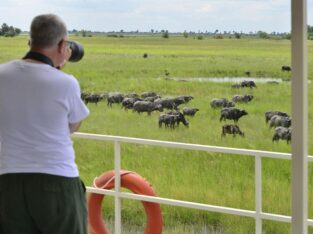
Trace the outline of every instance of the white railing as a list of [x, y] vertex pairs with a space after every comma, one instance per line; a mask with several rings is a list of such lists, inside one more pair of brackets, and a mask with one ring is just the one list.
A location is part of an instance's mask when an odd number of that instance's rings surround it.
[[[152, 202], [169, 205], [209, 211], [254, 218], [256, 223], [255, 228], [255, 234], [262, 234], [262, 220], [267, 220], [291, 223], [291, 216], [288, 216], [262, 212], [262, 157], [280, 159], [291, 160], [291, 154], [266, 151], [253, 150], [203, 145], [197, 144], [192, 144], [155, 140], [105, 135], [92, 134], [86, 133], [76, 133], [72, 136], [76, 138], [80, 138], [98, 140], [113, 141], [114, 143], [115, 184], [115, 190], [100, 189], [91, 187], [87, 187], [87, 192], [92, 193], [103, 194], [115, 197], [115, 234], [121, 234], [121, 199], [124, 198]], [[243, 155], [255, 157], [255, 210], [249, 210], [218, 206], [180, 200], [134, 194], [120, 191], [121, 152], [120, 147], [121, 143], [129, 143], [167, 147], [201, 151], [214, 152], [229, 154]], [[313, 219], [308, 219], [306, 224], [313, 226]], [[313, 156], [308, 156], [307, 158], [308, 162], [313, 162]]]

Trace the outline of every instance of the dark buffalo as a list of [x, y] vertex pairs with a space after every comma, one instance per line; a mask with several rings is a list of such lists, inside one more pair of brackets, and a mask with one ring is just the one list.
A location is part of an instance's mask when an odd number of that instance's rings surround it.
[[110, 107], [112, 107], [112, 104], [115, 103], [121, 103], [123, 101], [124, 97], [125, 96], [121, 93], [117, 92], [118, 93], [109, 93], [107, 99], [107, 105]]
[[230, 120], [234, 120], [234, 121], [236, 124], [241, 117], [248, 114], [245, 110], [241, 110], [236, 108], [224, 108], [221, 110], [220, 121], [228, 119]]
[[157, 110], [159, 111], [163, 111], [162, 105], [154, 103], [147, 101], [136, 101], [133, 106], [133, 110], [139, 113], [143, 112], [147, 112], [149, 116], [151, 113], [152, 112]]
[[101, 96], [98, 94], [91, 94], [89, 95], [84, 97], [84, 100], [85, 104], [91, 103], [95, 103], [96, 104], [102, 100]]
[[153, 97], [157, 96], [158, 94], [157, 93], [152, 91], [147, 91], [149, 92], [143, 92], [141, 95], [142, 98]]
[[233, 102], [238, 103], [238, 102], [241, 103], [243, 102], [246, 103], [250, 102], [254, 97], [253, 95], [235, 95], [232, 99]]
[[257, 87], [254, 81], [250, 80], [246, 81], [248, 80], [245, 80], [240, 83], [240, 84], [242, 88], [245, 87], [252, 88], [256, 88]]
[[287, 114], [287, 113], [279, 111], [269, 111], [265, 112], [265, 120], [267, 124], [269, 120], [275, 115], [283, 116], [288, 117], [290, 116]]
[[141, 101], [141, 99], [139, 98], [135, 98], [125, 97], [122, 102], [122, 108], [126, 109], [124, 110], [133, 109], [134, 103], [137, 101]]
[[281, 67], [281, 70], [284, 71], [290, 72], [291, 71], [291, 67], [289, 66], [284, 65], [284, 66]]
[[229, 107], [233, 107], [235, 106], [234, 102], [230, 101], [229, 101], [225, 98], [213, 98], [210, 102], [211, 107], [214, 108]]
[[278, 127], [280, 126], [285, 127], [287, 128], [291, 126], [291, 121], [293, 120], [289, 117], [283, 116], [276, 115], [272, 116], [272, 117], [269, 122], [269, 126], [270, 128], [274, 127]]
[[177, 116], [176, 115], [166, 114], [161, 114], [159, 117], [159, 127], [162, 127], [162, 124], [166, 125], [164, 126], [167, 127], [174, 128], [177, 120]]
[[192, 117], [200, 110], [198, 108], [194, 108], [184, 107], [183, 110], [183, 114], [188, 116], [192, 116]]
[[243, 137], [244, 137], [244, 132], [241, 131], [238, 125], [228, 124], [222, 126], [222, 132], [221, 136], [223, 137], [227, 135], [225, 134], [232, 134], [233, 136], [234, 137], [235, 137], [237, 133], [238, 134]]
[[175, 99], [169, 98], [159, 98], [161, 99], [156, 99], [154, 102], [154, 103], [159, 104], [165, 109], [171, 109], [169, 110], [175, 109], [175, 110], [177, 109], [177, 105], [174, 100]]
[[176, 123], [178, 127], [180, 123], [181, 123], [185, 124], [183, 125], [187, 127], [189, 126], [189, 122], [188, 122], [183, 114], [184, 113], [180, 113], [182, 112], [175, 110], [173, 110], [168, 112], [165, 114], [174, 115], [176, 116]]
[[286, 140], [288, 145], [291, 141], [291, 136], [292, 132], [291, 128], [287, 128], [283, 127], [280, 126], [280, 127], [275, 128], [275, 132], [272, 139], [273, 143], [275, 141], [277, 141], [278, 143], [279, 139], [284, 140]]

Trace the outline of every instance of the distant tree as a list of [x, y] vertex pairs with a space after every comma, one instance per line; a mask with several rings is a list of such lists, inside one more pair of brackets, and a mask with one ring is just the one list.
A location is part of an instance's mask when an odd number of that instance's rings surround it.
[[183, 33], [183, 37], [186, 38], [188, 38], [189, 35], [188, 35], [187, 31], [184, 31]]
[[313, 26], [308, 25], [308, 32], [307, 30], [308, 34], [308, 38], [309, 40], [313, 40]]
[[263, 39], [267, 39], [271, 37], [269, 36], [268, 33], [262, 31], [258, 31], [257, 34], [258, 37]]
[[169, 34], [168, 30], [166, 30], [162, 33], [162, 37], [168, 39], [169, 38]]
[[14, 28], [16, 36], [17, 34], [18, 36], [21, 32], [21, 29], [17, 28]]
[[234, 34], [234, 35], [236, 39], [241, 39], [241, 34], [237, 32]]
[[154, 29], [152, 29], [149, 31], [153, 34], [154, 33]]
[[291, 38], [291, 33], [285, 33], [282, 37], [285, 39], [290, 40]]
[[22, 31], [18, 28], [16, 28], [5, 23], [3, 23], [0, 30], [0, 36], [11, 37], [13, 37], [20, 34], [21, 32]]
[[86, 38], [87, 34], [86, 30], [81, 30], [81, 33], [84, 38], [85, 36]]
[[217, 28], [214, 33], [215, 34], [217, 34], [219, 31]]
[[3, 23], [1, 27], [1, 35], [3, 35], [3, 36], [9, 32], [9, 26], [5, 23]]
[[217, 35], [215, 35], [214, 38], [217, 39], [223, 39], [223, 35], [219, 34]]
[[202, 35], [198, 35], [197, 38], [199, 40], [203, 40], [203, 36]]

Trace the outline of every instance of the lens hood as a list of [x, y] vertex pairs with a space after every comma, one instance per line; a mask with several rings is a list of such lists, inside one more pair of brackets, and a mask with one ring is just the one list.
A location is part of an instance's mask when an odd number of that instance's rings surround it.
[[84, 49], [82, 45], [76, 41], [69, 41], [70, 45], [70, 47], [72, 51], [71, 55], [69, 59], [70, 62], [77, 62], [81, 60], [84, 55]]

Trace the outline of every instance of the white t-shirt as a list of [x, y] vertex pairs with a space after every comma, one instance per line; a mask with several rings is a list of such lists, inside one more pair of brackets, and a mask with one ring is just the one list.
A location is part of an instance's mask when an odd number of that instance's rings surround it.
[[80, 98], [80, 88], [76, 79], [72, 76], [65, 73], [46, 64], [29, 63], [23, 60], [15, 60], [4, 64], [0, 64], [0, 174], [13, 173], [44, 173], [69, 177], [76, 177], [79, 175], [75, 161], [75, 155], [70, 136], [69, 123], [77, 123], [83, 120], [90, 112]]

